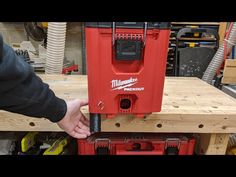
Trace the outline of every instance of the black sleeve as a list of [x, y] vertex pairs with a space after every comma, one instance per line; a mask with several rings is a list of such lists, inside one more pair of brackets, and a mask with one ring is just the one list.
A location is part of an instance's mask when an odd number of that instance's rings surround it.
[[48, 119], [53, 122], [57, 122], [63, 118], [67, 110], [66, 102], [63, 100], [55, 96], [54, 92], [50, 89], [48, 85], [42, 82], [42, 81], [34, 72], [32, 67], [22, 59], [16, 55], [13, 49], [9, 46], [3, 43], [1, 35], [0, 36], [0, 109], [29, 116], [41, 118], [43, 117]]

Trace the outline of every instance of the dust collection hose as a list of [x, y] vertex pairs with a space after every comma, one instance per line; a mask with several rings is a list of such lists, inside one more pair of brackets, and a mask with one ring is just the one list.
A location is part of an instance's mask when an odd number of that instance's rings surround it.
[[[236, 42], [236, 23], [233, 23], [231, 31], [229, 31], [229, 36], [224, 39], [226, 40], [220, 46], [210, 63], [207, 68], [202, 78], [204, 81], [210, 84], [212, 84], [212, 81], [218, 69], [219, 69], [225, 58], [224, 59], [225, 50], [227, 51], [232, 48], [233, 44], [234, 46]], [[225, 49], [224, 44], [227, 44], [227, 46]]]
[[90, 130], [92, 133], [96, 133], [101, 131], [101, 115], [99, 114], [90, 113]]
[[49, 22], [48, 24], [47, 43], [46, 66], [45, 69], [45, 73], [48, 74], [61, 74], [62, 72], [64, 57], [65, 50], [66, 30], [67, 23], [65, 22]]

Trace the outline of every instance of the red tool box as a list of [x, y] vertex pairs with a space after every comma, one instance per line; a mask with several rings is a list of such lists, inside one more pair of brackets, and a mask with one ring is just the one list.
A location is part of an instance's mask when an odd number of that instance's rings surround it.
[[[89, 109], [91, 122], [91, 128], [93, 132], [97, 132], [92, 129], [98, 128], [99, 133], [99, 125], [100, 114], [104, 114], [107, 117], [113, 117], [117, 114], [134, 114], [138, 117], [142, 117], [153, 112], [159, 112], [161, 108], [164, 82], [168, 49], [170, 30], [170, 23], [164, 22], [87, 22], [85, 27], [86, 39], [86, 46], [87, 62]], [[97, 120], [99, 122], [92, 122]]]
[[192, 135], [188, 134], [174, 134], [140, 133], [98, 133], [94, 134], [86, 139], [81, 139], [77, 140], [78, 142], [78, 154], [81, 155], [194, 155], [195, 139]]

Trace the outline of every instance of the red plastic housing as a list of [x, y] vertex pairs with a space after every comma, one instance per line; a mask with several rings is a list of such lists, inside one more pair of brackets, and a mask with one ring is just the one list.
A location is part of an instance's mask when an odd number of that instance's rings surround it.
[[[78, 139], [78, 154], [81, 155], [105, 155], [103, 154], [110, 155], [167, 155], [171, 154], [176, 155], [193, 155], [195, 146], [195, 139], [193, 136], [189, 136], [172, 134], [166, 134], [144, 133], [140, 134], [130, 133], [106, 133], [102, 135], [93, 135], [85, 139]], [[102, 148], [106, 150], [106, 152], [101, 154], [99, 152], [99, 147], [101, 152]], [[168, 151], [168, 148], [173, 148], [177, 151]]]
[[[163, 90], [166, 66], [170, 29], [148, 29], [146, 35], [146, 41], [142, 53], [142, 58], [139, 60], [117, 60], [114, 53], [112, 28], [85, 27], [86, 39], [87, 66], [88, 82], [89, 109], [90, 113], [98, 113], [107, 115], [107, 117], [112, 117], [118, 114], [134, 114], [139, 117], [143, 117], [145, 114], [149, 114], [153, 112], [158, 112], [161, 110]], [[116, 28], [115, 33], [116, 38], [125, 38], [129, 36], [137, 36], [143, 40], [144, 36], [144, 30], [142, 29]]]

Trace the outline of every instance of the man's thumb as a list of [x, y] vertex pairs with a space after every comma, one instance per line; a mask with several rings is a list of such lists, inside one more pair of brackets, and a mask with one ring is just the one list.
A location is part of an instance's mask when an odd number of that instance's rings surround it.
[[88, 100], [80, 100], [80, 107], [83, 106], [89, 105], [88, 104]]

